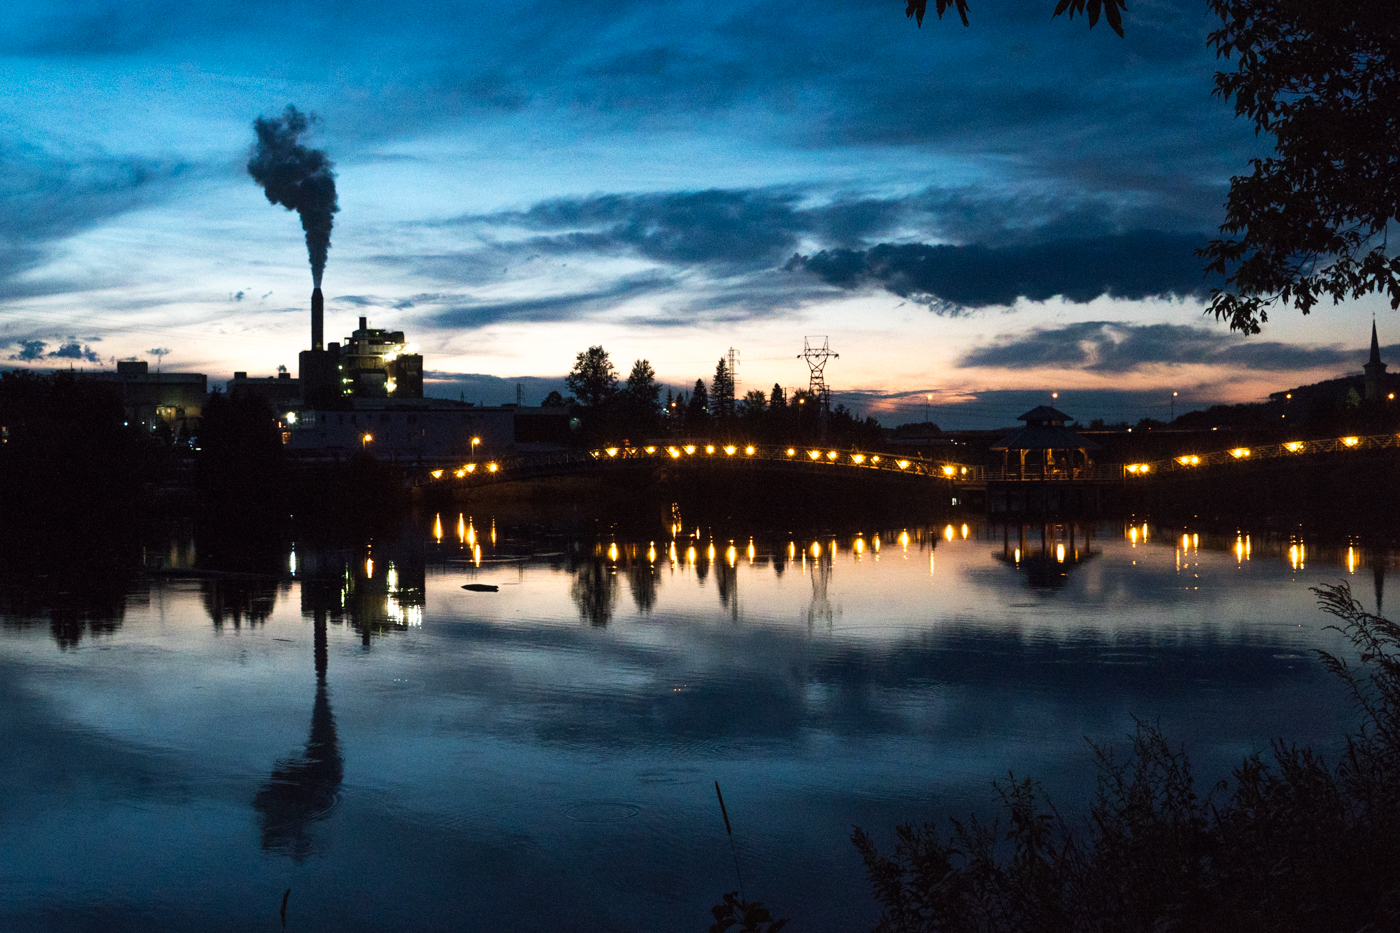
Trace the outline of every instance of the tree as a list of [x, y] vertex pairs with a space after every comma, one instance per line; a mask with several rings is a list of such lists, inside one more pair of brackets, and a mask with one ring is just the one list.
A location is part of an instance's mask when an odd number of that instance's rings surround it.
[[767, 396], [760, 390], [755, 389], [747, 392], [741, 403], [741, 415], [746, 419], [755, 420], [761, 417], [765, 412], [767, 404]]
[[617, 373], [602, 346], [592, 346], [585, 351], [578, 353], [574, 367], [565, 379], [567, 387], [580, 405], [588, 409], [597, 410], [613, 399], [617, 392]]
[[635, 361], [622, 394], [626, 429], [630, 434], [645, 435], [653, 433], [659, 416], [658, 407], [660, 386], [656, 381], [654, 371], [648, 360], [640, 359]]
[[714, 417], [724, 419], [731, 418], [735, 412], [734, 383], [733, 374], [729, 372], [725, 359], [721, 357], [717, 364], [714, 379], [711, 385], [710, 401], [711, 405], [711, 413]]
[[1201, 250], [1210, 271], [1224, 275], [1231, 290], [1213, 290], [1210, 311], [1237, 330], [1257, 334], [1271, 307], [1291, 304], [1306, 315], [1322, 296], [1337, 302], [1381, 290], [1388, 294], [1392, 308], [1400, 307], [1400, 256], [1387, 256], [1388, 224], [1400, 220], [1400, 6], [1392, 0], [1358, 0], [1345, 4], [1317, 4], [1287, 0], [1209, 0], [1224, 25], [1207, 39], [1220, 58], [1237, 60], [1236, 71], [1216, 73], [1215, 95], [1235, 102], [1236, 115], [1253, 120], [1257, 133], [1275, 137], [1275, 156], [1252, 161], [1252, 175], [1232, 178], [1222, 233], [1228, 235]]
[[562, 395], [556, 390], [552, 390], [541, 403], [541, 407], [565, 407], [566, 401]]
[[[1236, 61], [1235, 71], [1216, 73], [1214, 95], [1234, 101], [1236, 115], [1252, 120], [1257, 134], [1274, 137], [1275, 155], [1251, 161], [1252, 175], [1232, 177], [1221, 237], [1199, 251], [1209, 273], [1225, 276], [1226, 289], [1213, 289], [1208, 311], [1243, 333], [1257, 334], [1272, 308], [1291, 305], [1307, 315], [1322, 297], [1337, 302], [1381, 291], [1388, 295], [1392, 308], [1400, 308], [1400, 256], [1388, 256], [1388, 225], [1400, 217], [1400, 5], [1392, 0], [1354, 0], [1348, 3], [1318, 3], [1305, 0], [1206, 0], [1223, 25], [1206, 40], [1220, 59]], [[1053, 16], [1085, 14], [1093, 28], [1101, 12], [1120, 37], [1123, 0], [1058, 0]], [[968, 0], [934, 0], [938, 18], [953, 7], [967, 26]], [[906, 14], [922, 24], [928, 0], [908, 0]]]
[[776, 412], [784, 410], [787, 406], [787, 401], [785, 392], [779, 383], [775, 383], [769, 397], [769, 406], [770, 410]]
[[703, 380], [697, 379], [686, 408], [685, 422], [688, 432], [697, 429], [704, 425], [709, 415], [709, 396]]

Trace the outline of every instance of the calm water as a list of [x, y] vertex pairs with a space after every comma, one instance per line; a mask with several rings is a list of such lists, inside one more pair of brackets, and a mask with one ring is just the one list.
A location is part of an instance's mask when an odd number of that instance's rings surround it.
[[1277, 735], [1332, 751], [1352, 715], [1310, 650], [1342, 650], [1307, 587], [1346, 578], [1372, 606], [1377, 574], [1395, 555], [1280, 540], [1213, 538], [1118, 524], [1025, 531], [988, 526], [887, 528], [812, 540], [692, 530], [656, 542], [518, 535], [453, 513], [374, 546], [284, 549], [243, 573], [205, 573], [214, 562], [187, 541], [147, 550], [144, 571], [103, 586], [36, 578], [30, 598], [9, 598], [0, 636], [0, 779], [0, 930], [278, 930], [282, 892], [287, 889], [287, 930], [706, 930], [709, 906], [737, 882], [712, 783], [724, 788], [745, 888], [803, 931], [867, 929], [876, 912], [848, 834], [859, 824], [887, 843], [897, 822], [959, 816], [988, 804], [990, 780], [1011, 769], [1043, 779], [1058, 802], [1080, 803], [1093, 773], [1084, 738], [1122, 743], [1135, 715], [1159, 722], [1191, 752], [1204, 785]]

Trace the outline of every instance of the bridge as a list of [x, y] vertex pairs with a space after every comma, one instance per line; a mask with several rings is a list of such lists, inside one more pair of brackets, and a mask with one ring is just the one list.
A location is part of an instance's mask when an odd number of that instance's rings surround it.
[[730, 467], [814, 471], [851, 474], [876, 473], [925, 480], [939, 480], [973, 488], [985, 488], [987, 470], [982, 466], [947, 460], [936, 460], [897, 453], [883, 453], [815, 446], [775, 446], [686, 440], [670, 444], [651, 444], [639, 446], [612, 446], [581, 450], [526, 455], [483, 462], [472, 462], [432, 469], [427, 475], [426, 482], [476, 486], [487, 484], [611, 470], [664, 465]]
[[1382, 434], [1245, 446], [1201, 454], [1189, 453], [1162, 460], [1066, 467], [1009, 472], [949, 459], [922, 458], [901, 453], [878, 452], [810, 445], [792, 446], [725, 443], [691, 440], [637, 446], [623, 445], [515, 456], [486, 461], [435, 465], [418, 478], [420, 483], [471, 486], [671, 464], [679, 466], [743, 467], [856, 475], [873, 473], [925, 481], [940, 480], [970, 491], [985, 491], [989, 485], [1054, 484], [1097, 485], [1117, 484], [1164, 474], [1195, 472], [1223, 465], [1351, 451], [1400, 448], [1400, 434]]

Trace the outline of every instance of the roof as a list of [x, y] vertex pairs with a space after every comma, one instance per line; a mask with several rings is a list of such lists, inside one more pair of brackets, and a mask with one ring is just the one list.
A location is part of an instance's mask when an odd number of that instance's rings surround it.
[[1071, 420], [1070, 416], [1050, 406], [1041, 405], [1020, 416], [1016, 420], [1024, 421], [1031, 425], [1048, 423], [1052, 425], [1062, 426], [1066, 422]]
[[1013, 432], [992, 446], [990, 450], [1017, 450], [1070, 449], [1095, 450], [1101, 448], [1098, 444], [1061, 425], [1028, 424], [1028, 426]]

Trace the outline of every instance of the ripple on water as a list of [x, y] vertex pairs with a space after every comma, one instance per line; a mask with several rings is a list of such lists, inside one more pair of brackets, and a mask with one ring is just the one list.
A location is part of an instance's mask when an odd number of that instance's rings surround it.
[[625, 821], [637, 815], [640, 811], [640, 807], [632, 804], [608, 801], [595, 801], [576, 804], [566, 809], [565, 814], [572, 821], [583, 823], [612, 823]]

